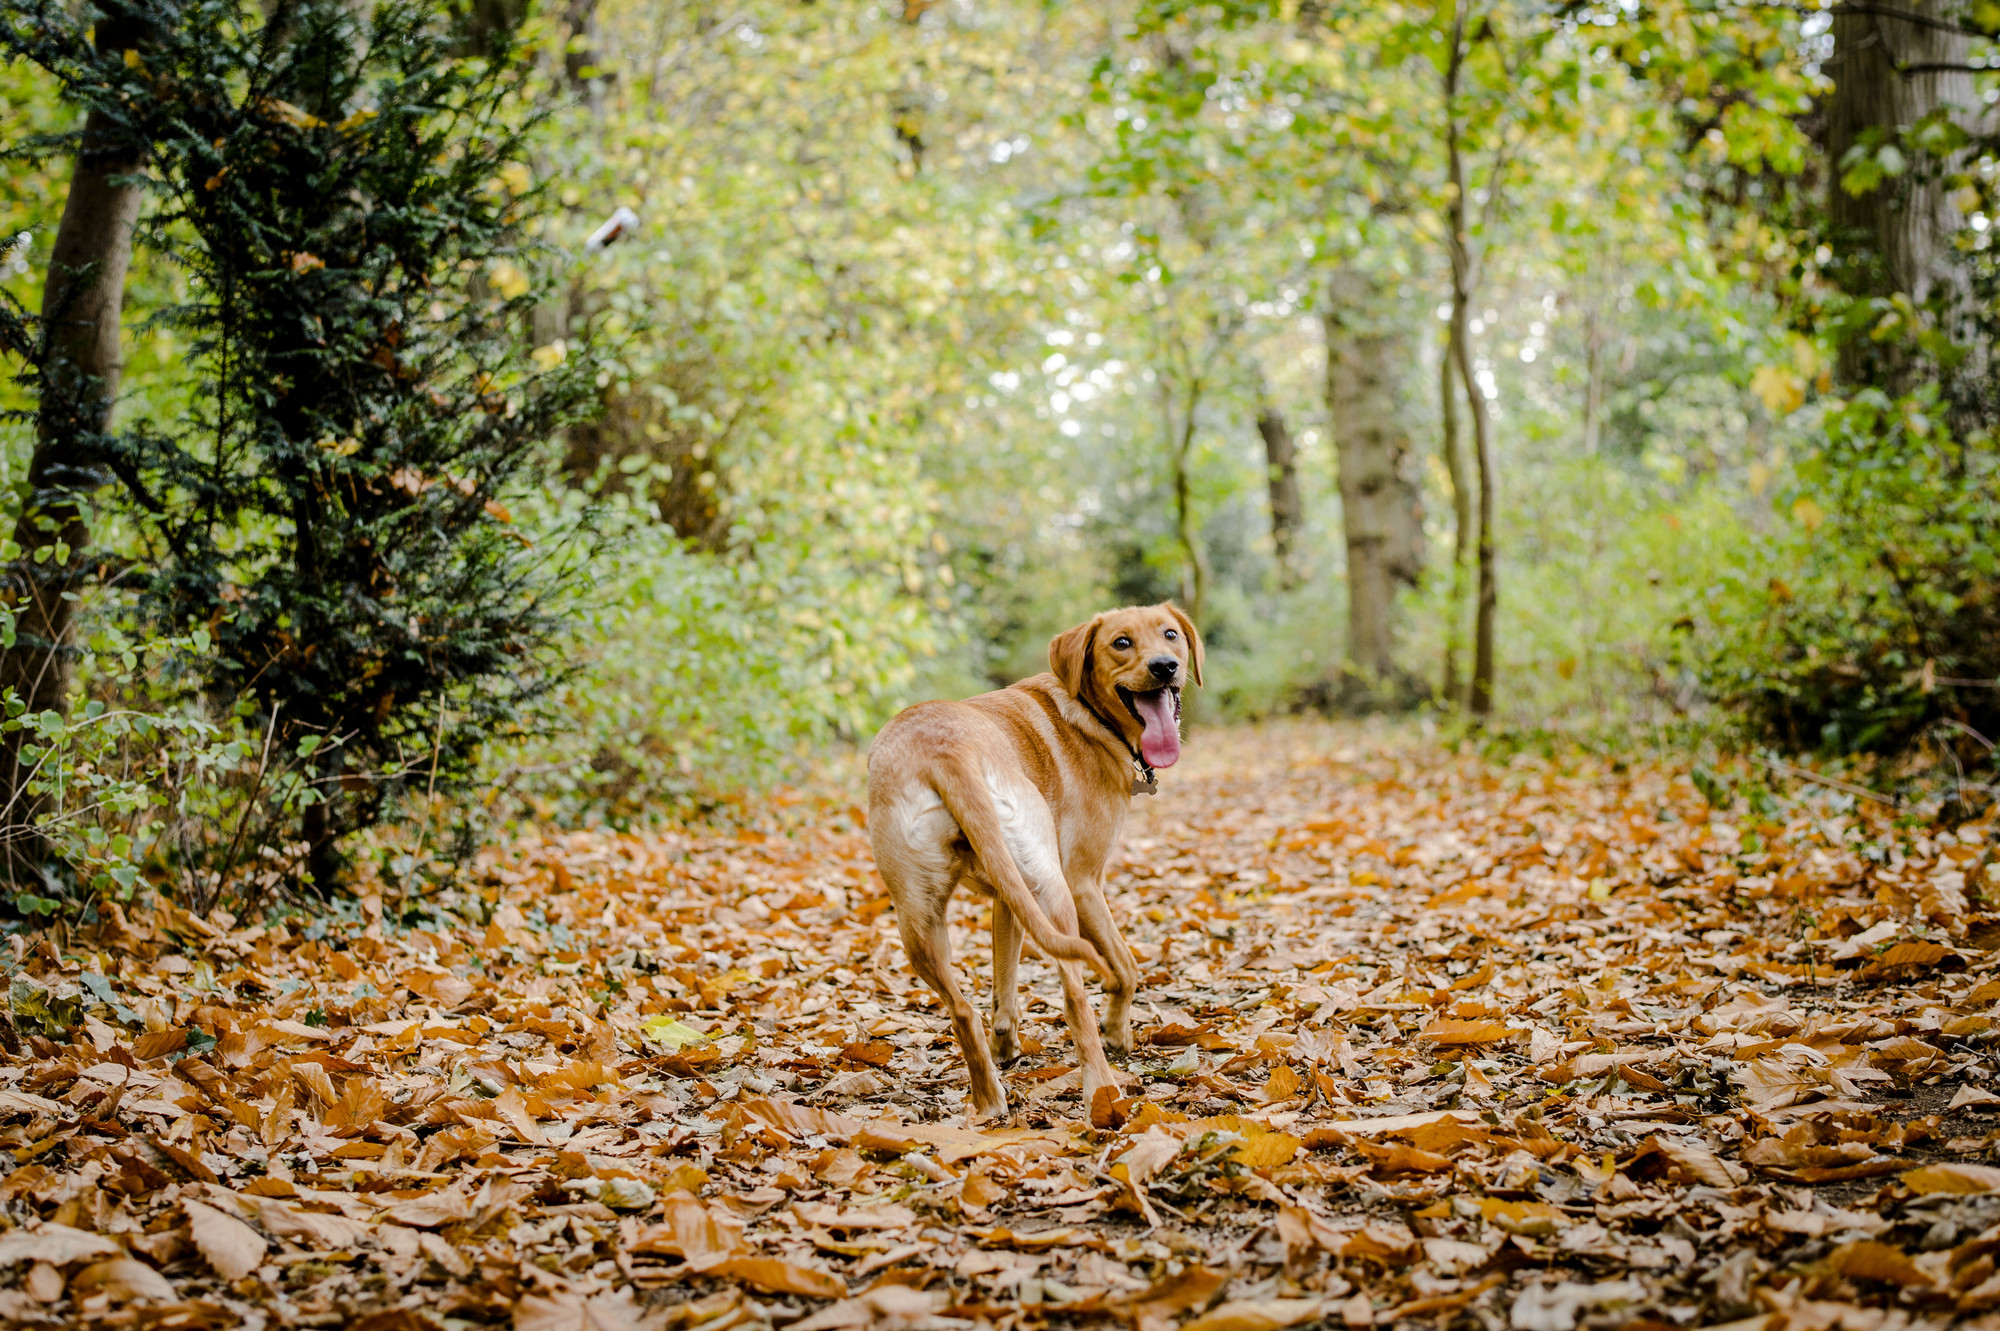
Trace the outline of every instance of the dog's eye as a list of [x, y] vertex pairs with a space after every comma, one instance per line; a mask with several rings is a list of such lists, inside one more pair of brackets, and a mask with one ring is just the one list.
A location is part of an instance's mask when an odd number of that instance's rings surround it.
[[1177, 631], [1173, 629], [1167, 629], [1164, 634], [1165, 638], [1170, 641], [1177, 640], [1178, 636]]
[[1113, 643], [1114, 648], [1121, 650], [1129, 649], [1131, 645], [1131, 638], [1124, 636], [1119, 636]]

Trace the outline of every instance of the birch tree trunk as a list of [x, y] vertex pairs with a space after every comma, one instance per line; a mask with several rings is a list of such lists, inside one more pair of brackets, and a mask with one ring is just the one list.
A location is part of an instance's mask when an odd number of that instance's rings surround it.
[[[65, 711], [72, 673], [69, 656], [75, 591], [88, 573], [88, 495], [105, 482], [103, 436], [109, 428], [122, 367], [120, 333], [123, 294], [143, 191], [129, 180], [141, 170], [144, 153], [111, 117], [95, 110], [87, 113], [65, 206], [54, 239], [40, 307], [51, 341], [28, 473], [30, 493], [11, 535], [21, 553], [5, 570], [5, 595], [15, 615], [15, 643], [0, 652], [0, 689], [12, 689], [30, 714]], [[41, 804], [25, 790], [32, 770], [22, 762], [23, 731], [0, 734], [0, 845], [8, 883], [41, 887], [42, 840], [32, 830]], [[104, 18], [98, 25], [97, 44], [101, 51], [122, 51], [138, 44], [138, 25]]]
[[1327, 402], [1336, 451], [1346, 549], [1349, 602], [1348, 660], [1363, 684], [1374, 692], [1407, 693], [1407, 680], [1396, 659], [1399, 593], [1416, 584], [1422, 569], [1421, 499], [1412, 475], [1413, 447], [1403, 423], [1400, 384], [1413, 358], [1409, 330], [1377, 322], [1390, 303], [1365, 274], [1344, 268], [1331, 281], [1325, 321], [1327, 352]]

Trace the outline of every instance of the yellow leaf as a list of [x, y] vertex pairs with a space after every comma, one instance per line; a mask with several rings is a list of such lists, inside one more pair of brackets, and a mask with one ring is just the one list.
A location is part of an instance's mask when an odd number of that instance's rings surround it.
[[494, 267], [490, 275], [491, 286], [505, 299], [513, 300], [527, 293], [531, 285], [526, 275], [512, 262], [503, 260]]
[[1773, 416], [1788, 415], [1804, 404], [1806, 380], [1791, 370], [1780, 366], [1767, 364], [1754, 371], [1751, 380], [1751, 389]]
[[566, 358], [566, 341], [557, 338], [554, 342], [537, 347], [531, 353], [531, 359], [536, 366], [545, 372], [553, 369], [564, 362]]
[[675, 1052], [687, 1045], [705, 1041], [709, 1038], [698, 1030], [666, 1014], [657, 1014], [646, 1019], [641, 1026], [642, 1033], [649, 1042], [663, 1046], [670, 1052]]
[[1477, 1201], [1487, 1221], [1507, 1232], [1533, 1237], [1547, 1237], [1554, 1234], [1558, 1226], [1569, 1223], [1568, 1217], [1555, 1207], [1540, 1201], [1515, 1201], [1484, 1197]]
[[1824, 510], [1810, 498], [1802, 497], [1793, 504], [1790, 515], [1809, 532], [1816, 532], [1824, 522], [1825, 516]]
[[498, 178], [510, 193], [518, 196], [527, 192], [531, 188], [532, 180], [528, 167], [524, 163], [515, 162], [507, 165], [499, 171]]

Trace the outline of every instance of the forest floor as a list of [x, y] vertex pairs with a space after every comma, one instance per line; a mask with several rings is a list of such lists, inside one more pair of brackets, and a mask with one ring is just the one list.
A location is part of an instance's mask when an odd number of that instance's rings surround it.
[[[1999, 1322], [2000, 1182], [1993, 1047], [2000, 923], [1977, 912], [1997, 830], [1991, 818], [1950, 831], [1812, 786], [1761, 815], [1717, 813], [1673, 767], [1448, 754], [1410, 731], [1302, 725], [1197, 732], [1157, 798], [1139, 800], [1110, 886], [1144, 973], [1127, 1097], [1081, 1105], [1052, 972], [1030, 959], [1026, 1056], [1010, 1073], [1011, 1122], [968, 1125], [962, 1065], [939, 1007], [909, 973], [849, 794], [781, 797], [734, 831], [557, 835], [496, 849], [463, 895], [425, 904], [368, 897], [351, 920], [266, 927], [166, 910], [16, 947], [0, 1133], [14, 1160], [0, 1187], [0, 1323], [34, 1325], [619, 1328], [943, 1331], [1084, 1324], [1187, 1331], [1366, 1326], [1864, 1328]], [[965, 903], [953, 943], [984, 1004], [991, 962], [977, 902]]]

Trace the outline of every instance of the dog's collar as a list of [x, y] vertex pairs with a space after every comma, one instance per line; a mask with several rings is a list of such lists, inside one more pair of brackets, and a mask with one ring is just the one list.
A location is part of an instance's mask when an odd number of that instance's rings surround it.
[[1125, 738], [1121, 729], [1112, 723], [1085, 698], [1077, 695], [1077, 700], [1099, 723], [1119, 740], [1127, 750], [1135, 769], [1130, 794], [1134, 796], [1157, 794], [1158, 782], [1155, 770], [1143, 757], [1139, 750]]

